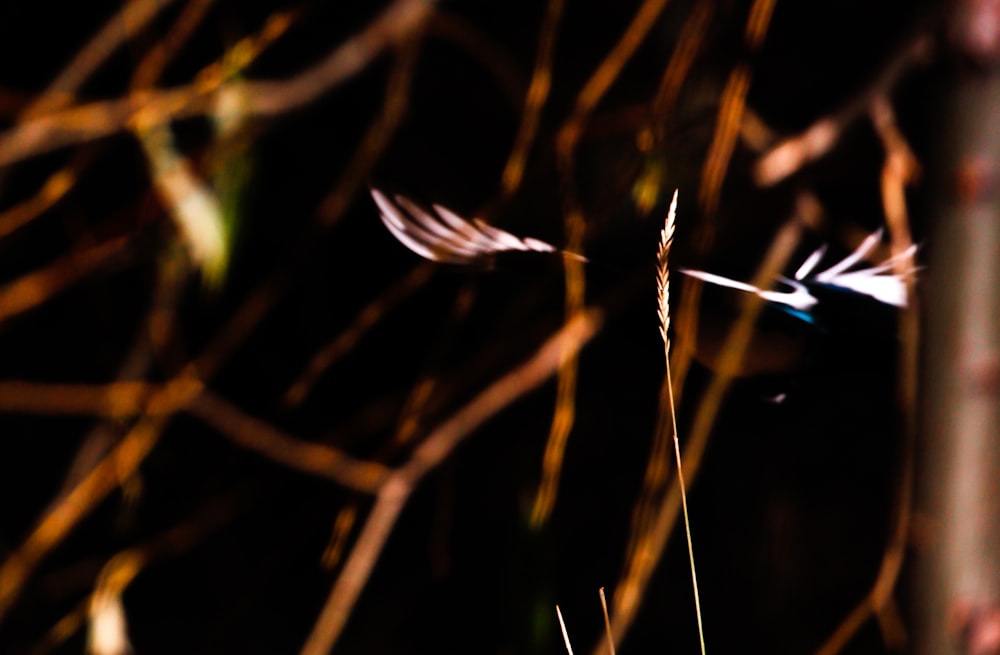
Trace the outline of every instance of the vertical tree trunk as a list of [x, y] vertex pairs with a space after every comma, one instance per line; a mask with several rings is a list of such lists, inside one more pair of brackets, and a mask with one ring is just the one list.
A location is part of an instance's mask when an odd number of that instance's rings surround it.
[[925, 374], [922, 393], [923, 505], [936, 526], [930, 554], [923, 563], [918, 651], [924, 653], [1000, 653], [1000, 65], [1000, 1], [973, 0], [953, 3], [950, 19], [951, 46], [957, 51], [955, 82], [942, 130], [947, 142], [942, 176], [935, 183], [942, 186], [942, 202], [931, 231], [926, 286]]

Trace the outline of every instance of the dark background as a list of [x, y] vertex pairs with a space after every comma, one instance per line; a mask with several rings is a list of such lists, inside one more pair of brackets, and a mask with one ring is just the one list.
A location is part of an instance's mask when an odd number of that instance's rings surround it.
[[[773, 189], [755, 189], [748, 173], [756, 155], [739, 144], [724, 187], [712, 251], [700, 253], [691, 245], [704, 220], [694, 199], [722, 87], [735, 64], [750, 60], [754, 77], [747, 104], [779, 135], [794, 134], [855, 98], [908, 37], [937, 25], [927, 3], [899, 2], [779, 2], [761, 51], [748, 54], [741, 38], [749, 2], [718, 2], [711, 30], [665, 129], [661, 196], [647, 217], [637, 212], [630, 188], [649, 160], [635, 147], [638, 125], [619, 116], [651, 99], [691, 2], [673, 2], [598, 109], [578, 152], [578, 190], [587, 217], [588, 301], [612, 306], [606, 328], [582, 353], [576, 415], [554, 517], [541, 531], [526, 526], [554, 401], [554, 380], [502, 411], [424, 481], [404, 512], [336, 650], [343, 653], [561, 653], [552, 606], [560, 603], [578, 652], [591, 648], [603, 628], [596, 589], [616, 582], [655, 424], [663, 360], [656, 319], [655, 252], [670, 190], [680, 188], [680, 211], [672, 267], [695, 266], [747, 280], [800, 190], [811, 189], [824, 204], [825, 222], [800, 248], [803, 257], [824, 240], [841, 256], [850, 248], [837, 240], [851, 230], [871, 231], [883, 224], [878, 187], [883, 151], [868, 120], [853, 122], [831, 154]], [[170, 352], [157, 354], [144, 377], [167, 380], [220, 329], [261, 281], [278, 271], [289, 280], [276, 304], [209, 385], [247, 413], [302, 438], [328, 442], [361, 457], [375, 456], [392, 435], [415, 383], [432, 374], [440, 383], [419, 418], [418, 438], [451, 415], [479, 390], [533, 352], [564, 318], [560, 261], [509, 261], [487, 272], [440, 265], [425, 284], [382, 318], [318, 383], [300, 408], [287, 409], [281, 396], [315, 352], [354, 321], [361, 309], [421, 262], [387, 233], [363, 189], [333, 230], [310, 237], [316, 208], [349, 165], [351, 154], [381, 107], [391, 57], [385, 56], [303, 109], [255, 122], [233, 253], [223, 286], [208, 290], [194, 275], [180, 288]], [[689, 503], [709, 650], [799, 653], [813, 651], [871, 586], [887, 536], [898, 443], [895, 409], [896, 342], [891, 311], [863, 302], [822, 329], [766, 316], [807, 344], [805, 356], [792, 369], [738, 380], [727, 397]], [[109, 557], [209, 511], [197, 540], [150, 563], [123, 594], [136, 653], [285, 653], [301, 647], [339, 569], [319, 563], [338, 512], [346, 503], [370, 501], [240, 449], [191, 415], [179, 414], [141, 469], [138, 499], [111, 495], [43, 562], [0, 627], [0, 652], [81, 652], [84, 629], [60, 645], [45, 647], [44, 634], [92, 590], [96, 574]], [[499, 180], [515, 131], [537, 46], [543, 3], [446, 2], [439, 8], [477, 42], [497, 49], [512, 90], [464, 45], [431, 30], [421, 43], [406, 116], [369, 177], [372, 184], [487, 219], [516, 233], [564, 243], [553, 139], [581, 87], [633, 17], [636, 2], [568, 3], [556, 43], [552, 90], [523, 186], [512, 199], [500, 199]], [[98, 384], [114, 380], [150, 305], [162, 258], [178, 256], [171, 224], [152, 194], [145, 162], [133, 136], [120, 134], [24, 160], [0, 171], [0, 208], [33, 195], [46, 176], [83, 152], [87, 161], [67, 199], [0, 242], [0, 279], [14, 280], [69, 252], [117, 233], [134, 234], [127, 253], [40, 306], [0, 323], [0, 378]], [[12, 413], [0, 415], [0, 556], [18, 547], [54, 497], [94, 418]], [[119, 4], [35, 2], [0, 5], [0, 84], [5, 92], [4, 130], [15, 126], [19, 98], [37, 95]], [[621, 652], [694, 651], [697, 642], [687, 556], [676, 533]], [[362, 28], [382, 8], [376, 3], [317, 3], [243, 74], [250, 80], [294, 75]], [[162, 87], [182, 86], [276, 9], [268, 3], [218, 2], [160, 81]], [[933, 63], [907, 75], [891, 95], [902, 126], [921, 161], [929, 157], [940, 74]], [[180, 6], [168, 9], [82, 88], [80, 101], [122, 96], [136, 61], [172, 25]], [[172, 125], [179, 149], [199, 163], [212, 139], [207, 120], [187, 118]], [[681, 437], [712, 371], [696, 364], [679, 411]], [[848, 645], [848, 653], [884, 652], [873, 623]], [[706, 321], [726, 321], [730, 299], [721, 294], [705, 304]], [[459, 295], [474, 294], [467, 315], [454, 318]], [[912, 206], [918, 240], [922, 234], [919, 202]]]

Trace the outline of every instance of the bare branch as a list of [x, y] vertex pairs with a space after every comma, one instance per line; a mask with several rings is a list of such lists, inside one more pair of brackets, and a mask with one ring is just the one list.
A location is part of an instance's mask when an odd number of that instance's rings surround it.
[[434, 469], [473, 431], [502, 409], [539, 386], [557, 370], [564, 358], [575, 354], [599, 331], [603, 315], [597, 310], [589, 310], [572, 320], [542, 345], [528, 361], [512, 370], [491, 385], [429, 435], [415, 451], [408, 462], [393, 473], [379, 491], [375, 505], [334, 586], [308, 640], [301, 651], [302, 655], [327, 655], [336, 643], [363, 588], [396, 522], [410, 495], [425, 475]]
[[[158, 92], [138, 92], [130, 97], [81, 105], [19, 124], [0, 135], [0, 167], [59, 148], [108, 136], [121, 131], [134, 124], [144, 127], [164, 124], [177, 119], [210, 113], [216, 104], [214, 98], [230, 73], [224, 66], [208, 67], [198, 82], [188, 87]], [[243, 109], [247, 115], [271, 116], [299, 108], [349, 79], [362, 70], [387, 48], [407, 37], [419, 28], [430, 9], [433, 0], [396, 0], [382, 15], [360, 33], [342, 44], [316, 66], [286, 81], [243, 83], [245, 96]], [[267, 43], [275, 30], [282, 31], [287, 27], [289, 15], [279, 14], [282, 20], [269, 23], [259, 37]], [[247, 50], [247, 43], [239, 43], [233, 47]], [[238, 61], [243, 67], [249, 62]]]
[[193, 400], [186, 410], [219, 430], [227, 438], [239, 445], [259, 453], [275, 462], [310, 475], [327, 478], [348, 488], [365, 493], [375, 493], [384, 483], [388, 476], [388, 469], [380, 464], [357, 460], [335, 448], [302, 440], [283, 433], [271, 425], [248, 415], [212, 392], [206, 390]]
[[917, 64], [926, 60], [931, 51], [932, 43], [930, 36], [920, 35], [902, 48], [879, 73], [873, 83], [836, 113], [821, 118], [799, 135], [785, 139], [772, 147], [758, 159], [754, 167], [754, 176], [759, 186], [771, 186], [793, 174], [803, 166], [823, 156], [837, 143], [844, 128], [866, 112], [877, 98], [887, 95], [903, 76]]

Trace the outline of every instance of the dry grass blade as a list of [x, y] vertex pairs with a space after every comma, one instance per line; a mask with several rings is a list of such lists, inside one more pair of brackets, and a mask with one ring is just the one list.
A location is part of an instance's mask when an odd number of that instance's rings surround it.
[[[644, 552], [648, 552], [650, 545], [649, 538], [655, 522], [656, 510], [661, 502], [669, 481], [670, 455], [674, 400], [672, 383], [669, 375], [665, 375], [660, 389], [659, 414], [653, 436], [640, 495], [635, 504], [627, 553], [627, 562], [641, 561]], [[675, 191], [661, 235], [657, 259], [657, 278], [658, 310], [661, 337], [664, 344], [664, 354], [669, 366], [669, 328], [670, 322], [669, 299], [669, 273], [668, 260], [674, 234], [678, 193]], [[634, 601], [619, 596], [619, 608], [624, 609], [626, 618], [634, 607]]]
[[664, 344], [666, 367], [664, 384], [668, 392], [667, 396], [678, 478], [689, 558], [700, 646], [702, 655], [706, 654], [701, 610], [688, 509], [679, 442], [677, 431], [676, 413], [670, 377], [670, 342], [668, 332], [670, 321], [669, 298], [669, 255], [674, 235], [678, 192], [675, 190], [662, 233], [658, 254], [657, 282], [661, 336]]
[[608, 641], [609, 655], [616, 655], [616, 651], [614, 641], [606, 597], [604, 588], [602, 586], [599, 590], [599, 594], [601, 602], [603, 616], [605, 624], [606, 634]]
[[569, 639], [568, 634], [561, 611], [558, 605], [556, 605], [556, 612], [560, 626], [561, 631], [566, 648], [569, 655], [573, 655], [573, 650]]
[[592, 75], [578, 96], [572, 115], [560, 130], [558, 137], [558, 154], [564, 161], [571, 159], [581, 132], [590, 114], [611, 86], [653, 27], [667, 3], [667, 0], [644, 0], [620, 39]]

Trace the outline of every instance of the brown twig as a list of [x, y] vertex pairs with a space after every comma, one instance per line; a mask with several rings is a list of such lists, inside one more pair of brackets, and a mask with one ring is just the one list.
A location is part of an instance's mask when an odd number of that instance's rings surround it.
[[[705, 216], [713, 217], [718, 207], [723, 181], [734, 151], [750, 84], [751, 72], [750, 65], [744, 62], [737, 65], [730, 75], [722, 94], [714, 135], [703, 165], [699, 193], [699, 203]], [[756, 52], [762, 44], [777, 0], [754, 0], [746, 24], [744, 38], [749, 54]], [[711, 239], [710, 232], [706, 232], [702, 238]]]
[[[751, 71], [748, 64], [742, 62], [733, 70], [721, 95], [715, 132], [703, 165], [698, 199], [703, 214], [713, 218], [718, 208], [723, 182], [735, 148], [751, 78]], [[712, 234], [706, 229], [705, 235]], [[711, 239], [709, 235], [702, 239]]]
[[80, 165], [69, 165], [50, 176], [35, 195], [0, 213], [0, 238], [5, 237], [28, 223], [49, 209], [65, 196], [72, 189], [78, 178]]
[[24, 543], [7, 557], [0, 567], [0, 619], [4, 616], [16, 600], [29, 576], [41, 560], [68, 535], [73, 528], [126, 477], [134, 472], [156, 444], [169, 417], [201, 391], [201, 383], [188, 372], [165, 385], [149, 399], [150, 415], [137, 423], [114, 449], [105, 457], [71, 490], [43, 516]]
[[932, 39], [926, 35], [921, 35], [906, 44], [886, 65], [867, 88], [838, 111], [820, 119], [800, 134], [780, 141], [757, 159], [753, 170], [756, 183], [763, 187], [772, 186], [798, 171], [803, 166], [825, 155], [837, 142], [845, 127], [867, 112], [877, 97], [886, 95], [897, 85], [901, 78], [917, 64], [926, 60], [932, 49]]
[[302, 655], [327, 655], [334, 646], [401, 512], [413, 491], [425, 475], [436, 468], [472, 432], [502, 409], [539, 386], [556, 371], [565, 357], [574, 354], [594, 336], [600, 328], [602, 316], [599, 310], [589, 310], [575, 317], [543, 344], [529, 360], [515, 368], [493, 383], [449, 419], [433, 430], [415, 451], [408, 462], [392, 473], [377, 494], [375, 505], [365, 524], [332, 589], [308, 640], [301, 651]]
[[333, 447], [296, 438], [282, 432], [273, 426], [247, 414], [235, 406], [208, 390], [203, 390], [198, 396], [192, 399], [185, 410], [218, 430], [224, 436], [240, 446], [256, 452], [279, 464], [310, 475], [326, 478], [355, 491], [368, 494], [375, 493], [384, 483], [389, 473], [387, 468], [377, 463], [358, 460]]
[[317, 211], [317, 218], [321, 228], [328, 229], [344, 214], [351, 201], [364, 186], [379, 157], [385, 150], [407, 111], [412, 78], [419, 51], [419, 39], [413, 38], [403, 43], [398, 50], [397, 63], [387, 81], [386, 95], [382, 111], [366, 132], [360, 144], [332, 190], [322, 201]]
[[[714, 134], [702, 166], [698, 201], [704, 215], [711, 220], [703, 224], [696, 235], [695, 246], [701, 252], [706, 252], [714, 239], [714, 218], [721, 196], [722, 186], [732, 157], [743, 116], [752, 72], [747, 62], [741, 62], [731, 72], [721, 96]], [[698, 330], [698, 315], [702, 286], [700, 280], [691, 280], [684, 288], [680, 298], [679, 323], [678, 332], [684, 340], [674, 352], [671, 363], [673, 392], [678, 403], [682, 398], [688, 373], [697, 347], [695, 341]], [[744, 41], [749, 55], [755, 53], [761, 45], [768, 29], [776, 0], [753, 0], [744, 30]]]
[[287, 80], [268, 82], [248, 82], [246, 90], [246, 100], [249, 113], [263, 116], [278, 115], [303, 107], [360, 72], [389, 47], [411, 39], [414, 35], [420, 31], [434, 4], [434, 0], [396, 0], [359, 33], [343, 42], [332, 52], [317, 64]]
[[[392, 438], [384, 444], [371, 459], [380, 462], [398, 456], [402, 448], [407, 447], [420, 435], [421, 419], [439, 387], [440, 378], [429, 371], [414, 386], [403, 405]], [[355, 498], [345, 504], [339, 511], [332, 530], [330, 542], [323, 555], [323, 563], [329, 569], [339, 561], [359, 512], [359, 499]], [[468, 284], [459, 293], [455, 300], [448, 325], [440, 334], [437, 347], [429, 359], [433, 362], [441, 359], [454, 337], [455, 328], [466, 318], [476, 295], [474, 286]], [[436, 364], [429, 364], [427, 368], [433, 372]]]
[[49, 384], [26, 381], [6, 380], [0, 382], [0, 411], [50, 415], [84, 415], [108, 418], [125, 418], [135, 416], [145, 412], [146, 400], [161, 386], [153, 383], [121, 381], [106, 385], [59, 384]]
[[[209, 379], [235, 351], [272, 307], [288, 282], [288, 271], [278, 271], [249, 297], [188, 368], [151, 397], [147, 416], [139, 421], [113, 450], [96, 465], [91, 472], [43, 517], [27, 540], [0, 567], [0, 618], [11, 607], [33, 569], [73, 528], [85, 516], [115, 488], [121, 479], [133, 473], [156, 444], [170, 417], [193, 400], [201, 391], [201, 379]], [[8, 296], [8, 301], [19, 307], [25, 307], [25, 292], [19, 291]], [[351, 169], [345, 173], [345, 179], [364, 177], [368, 172]], [[28, 295], [37, 300], [37, 283], [19, 287], [34, 293]], [[42, 275], [42, 281], [61, 281], [65, 276]], [[324, 224], [330, 224], [340, 214], [326, 213]], [[387, 109], [387, 114], [398, 119], [399, 114]], [[369, 152], [370, 144], [363, 144], [361, 152]], [[0, 307], [3, 307], [3, 293], [0, 289]], [[384, 143], [388, 136], [383, 134], [379, 143]], [[342, 212], [344, 205], [333, 207]], [[402, 80], [409, 80], [409, 75], [403, 75]]]
[[[151, 368], [157, 359], [166, 364], [166, 350], [174, 333], [172, 329], [178, 300], [187, 270], [181, 257], [166, 256], [160, 259], [157, 269], [157, 278], [147, 312], [118, 371], [115, 383], [133, 383], [148, 377]], [[67, 471], [60, 491], [53, 504], [61, 502], [62, 497], [86, 476], [127, 429], [126, 421], [111, 419], [98, 422], [81, 443], [73, 460]], [[130, 400], [141, 412], [158, 386], [150, 384], [144, 394], [140, 391]]]
[[215, 0], [189, 0], [175, 22], [171, 30], [161, 39], [157, 41], [138, 65], [133, 73], [131, 85], [133, 89], [146, 89], [152, 87], [160, 77], [163, 71], [193, 34], [196, 29], [202, 21]]
[[157, 561], [189, 551], [214, 531], [219, 529], [234, 516], [246, 500], [246, 493], [240, 489], [226, 493], [207, 502], [188, 518], [143, 543], [119, 552], [107, 560], [98, 577], [94, 592], [56, 623], [32, 651], [33, 655], [43, 655], [54, 650], [74, 635], [84, 624], [95, 595], [113, 593], [119, 596], [141, 571]]
[[710, 22], [715, 10], [715, 3], [711, 0], [698, 0], [684, 24], [677, 42], [662, 76], [651, 110], [652, 117], [651, 122], [656, 127], [662, 126], [667, 120], [678, 99], [682, 87], [688, 76], [698, 54], [704, 44]]
[[690, 72], [695, 60], [703, 45], [716, 6], [712, 0], [699, 0], [686, 19], [651, 104], [645, 108], [642, 127], [635, 136], [637, 148], [647, 157], [644, 169], [633, 188], [636, 207], [642, 217], [647, 215], [660, 200], [663, 181], [662, 153], [664, 152], [667, 127], [671, 122], [671, 114], [680, 95], [680, 91]]
[[[586, 222], [575, 193], [574, 166], [575, 151], [583, 129], [591, 113], [645, 38], [666, 4], [667, 0], [644, 0], [620, 39], [602, 61], [578, 95], [570, 116], [558, 131], [556, 142], [557, 158], [562, 185], [564, 221], [568, 251], [581, 254]], [[578, 370], [578, 363], [575, 357], [568, 357], [561, 363], [558, 376], [556, 405], [542, 463], [542, 479], [533, 504], [530, 521], [536, 527], [544, 524], [554, 507], [566, 444], [575, 419], [575, 399]], [[583, 307], [585, 292], [585, 275], [582, 261], [571, 257], [564, 257], [565, 283], [565, 314], [567, 322], [573, 320]]]
[[391, 287], [363, 308], [348, 327], [319, 349], [310, 359], [308, 363], [284, 394], [284, 403], [286, 407], [293, 408], [301, 405], [315, 384], [323, 374], [358, 343], [364, 335], [388, 313], [428, 281], [435, 268], [432, 264], [423, 263], [413, 269]]
[[503, 95], [513, 110], [518, 111], [522, 109], [529, 84], [517, 59], [486, 31], [464, 18], [437, 8], [429, 16], [424, 27], [427, 38], [434, 37], [455, 44], [481, 63], [495, 79]]
[[[59, 148], [108, 136], [133, 126], [161, 125], [180, 118], [209, 114], [214, 110], [215, 96], [234, 70], [242, 70], [255, 49], [248, 46], [257, 42], [252, 39], [237, 44], [231, 51], [242, 54], [206, 68], [192, 86], [156, 92], [139, 92], [123, 98], [77, 106], [21, 123], [0, 135], [0, 167]], [[314, 67], [285, 81], [244, 83], [244, 101], [242, 108], [248, 116], [272, 116], [296, 109], [343, 83], [362, 70], [392, 44], [402, 41], [417, 30], [428, 12], [433, 0], [397, 0], [359, 34], [340, 45], [325, 59]], [[268, 42], [287, 28], [293, 14], [275, 14], [259, 35], [262, 42]]]
[[590, 77], [578, 96], [571, 114], [560, 130], [557, 139], [557, 152], [564, 161], [572, 159], [577, 142], [589, 116], [646, 37], [669, 0], [644, 0], [619, 40]]
[[548, 0], [539, 38], [538, 50], [530, 86], [524, 100], [524, 107], [521, 121], [513, 146], [502, 175], [502, 191], [504, 195], [511, 195], [521, 183], [528, 154], [536, 135], [541, 114], [550, 91], [552, 79], [552, 64], [556, 36], [564, 5], [563, 0]]
[[[317, 207], [317, 223], [320, 229], [329, 229], [340, 219], [350, 202], [370, 173], [378, 156], [385, 148], [404, 114], [416, 53], [412, 45], [400, 53], [400, 62], [388, 81], [385, 101], [382, 113], [374, 120], [351, 159], [351, 163], [341, 175], [330, 194]], [[215, 370], [247, 336], [274, 304], [289, 281], [290, 271], [278, 271], [256, 289], [196, 361], [198, 370]]]
[[46, 267], [33, 271], [12, 282], [0, 287], [0, 322], [39, 306], [78, 282], [125, 251], [132, 238], [128, 236], [120, 236], [108, 240], [98, 245], [83, 251], [67, 255]]
[[102, 28], [77, 54], [48, 87], [44, 93], [24, 110], [20, 120], [25, 121], [62, 108], [73, 101], [75, 94], [87, 79], [123, 44], [144, 28], [158, 13], [170, 5], [175, 0], [130, 0], [120, 11], [110, 18]]

